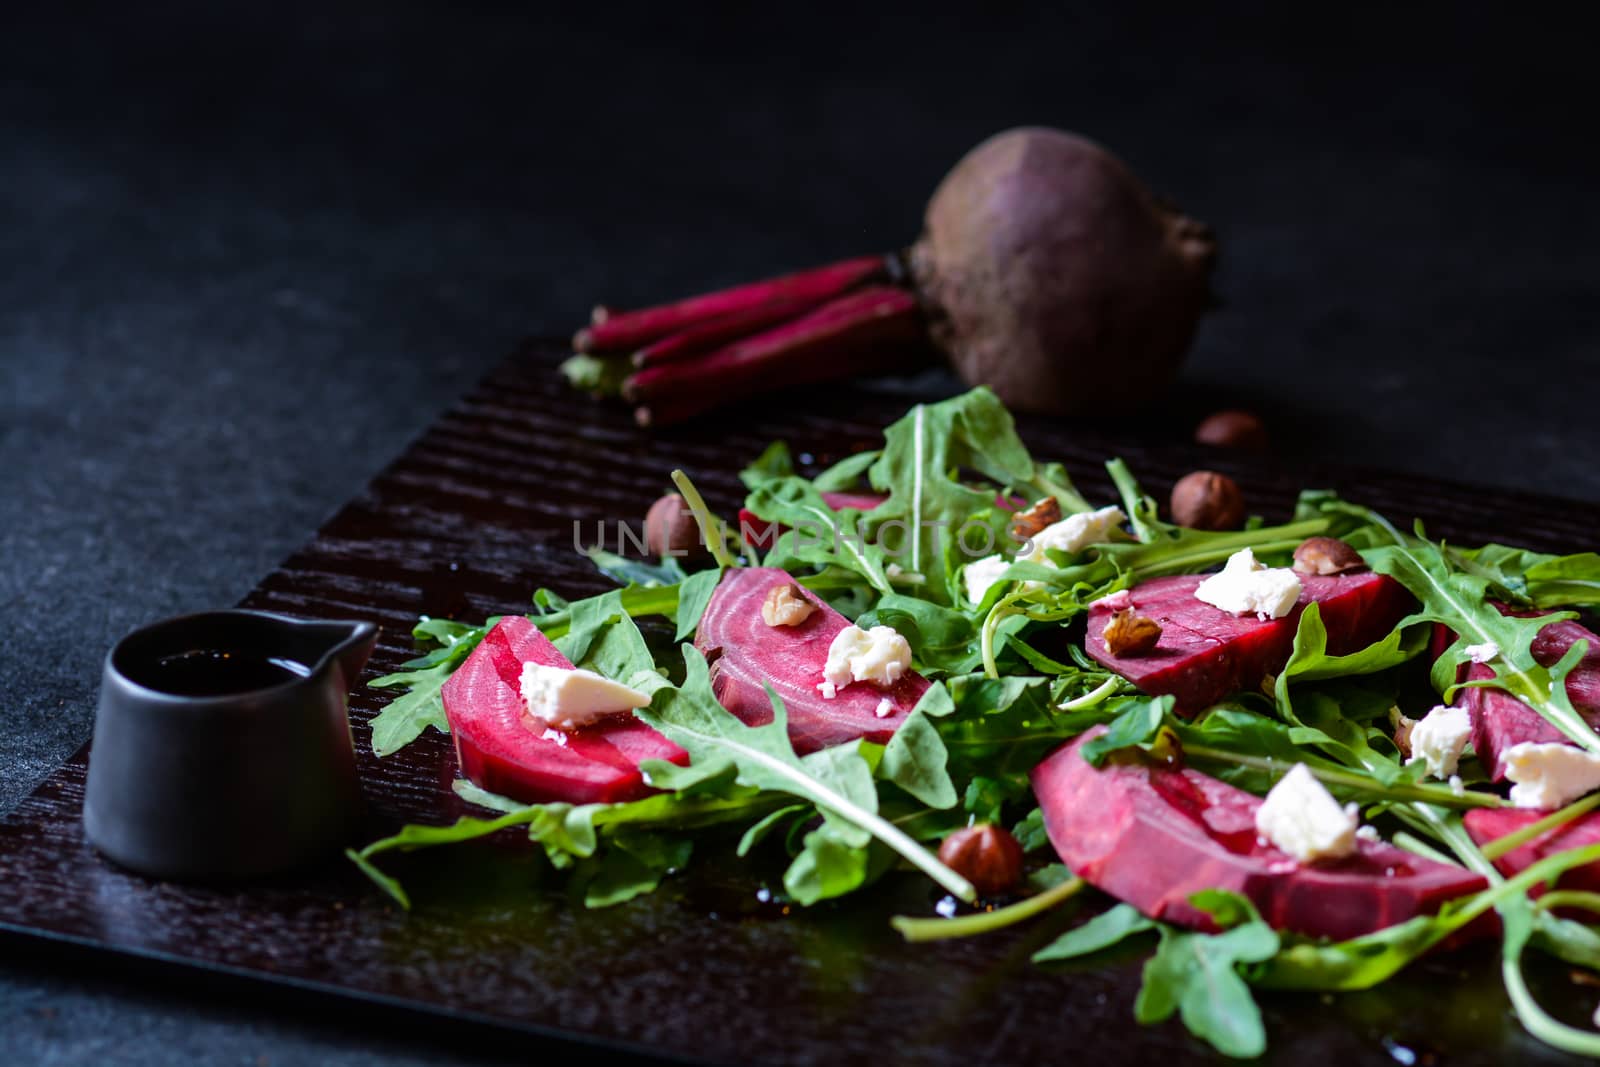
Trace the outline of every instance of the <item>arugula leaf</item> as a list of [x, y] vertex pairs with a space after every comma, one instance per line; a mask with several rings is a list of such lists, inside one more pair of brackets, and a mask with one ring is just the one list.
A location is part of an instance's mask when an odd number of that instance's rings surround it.
[[[1060, 469], [1038, 469], [1016, 432], [1011, 415], [989, 389], [981, 387], [938, 404], [919, 405], [885, 430], [885, 449], [867, 472], [871, 485], [889, 498], [870, 513], [867, 533], [891, 552], [905, 569], [927, 576], [923, 591], [927, 599], [943, 606], [963, 601], [945, 561], [959, 543], [970, 550], [979, 536], [990, 552], [1009, 541], [1008, 516], [994, 507], [997, 491], [1023, 490], [1032, 499], [1055, 494], [1066, 512], [1089, 510]], [[994, 484], [976, 488], [959, 479], [969, 470], [987, 478]], [[961, 536], [964, 528], [971, 526], [971, 538]]]
[[590, 548], [586, 554], [600, 572], [622, 586], [633, 585], [652, 587], [677, 584], [684, 579], [685, 573], [677, 558], [670, 556], [663, 557], [659, 563], [630, 559], [601, 548]]
[[739, 477], [748, 490], [754, 490], [766, 482], [793, 477], [796, 473], [790, 449], [782, 440], [772, 442], [752, 463], [740, 471]]
[[377, 757], [384, 758], [411, 743], [429, 726], [442, 733], [450, 733], [440, 693], [443, 685], [458, 664], [452, 661], [441, 663], [427, 670], [393, 673], [374, 680], [368, 684], [376, 688], [408, 684], [409, 690], [386, 705], [371, 721], [371, 747]]
[[765, 522], [780, 524], [787, 528], [776, 540], [764, 564], [793, 570], [796, 564], [835, 565], [854, 572], [882, 595], [894, 592], [885, 571], [886, 561], [885, 547], [866, 534], [862, 527], [861, 512], [855, 509], [833, 510], [812, 483], [796, 476], [761, 482], [747, 497], [746, 508]]
[[1029, 853], [1042, 848], [1049, 844], [1049, 839], [1043, 816], [1042, 808], [1036, 806], [1013, 827], [1012, 832], [1024, 852]]
[[812, 482], [820, 492], [847, 491], [856, 488], [861, 477], [882, 453], [878, 449], [854, 453], [818, 474]]
[[1468, 645], [1492, 643], [1501, 651], [1494, 663], [1496, 677], [1492, 684], [1531, 707], [1575, 743], [1593, 752], [1600, 752], [1600, 738], [1572, 706], [1564, 680], [1583, 652], [1568, 656], [1550, 670], [1535, 661], [1529, 647], [1540, 630], [1554, 620], [1576, 617], [1574, 613], [1556, 613], [1530, 618], [1501, 615], [1488, 600], [1488, 579], [1453, 569], [1444, 551], [1421, 537], [1398, 540], [1396, 544], [1368, 550], [1366, 557], [1373, 569], [1402, 583], [1421, 604], [1420, 610], [1401, 623], [1439, 622], [1460, 636], [1432, 666], [1433, 686], [1448, 700], [1455, 688], [1456, 669], [1464, 662]]
[[680, 642], [686, 640], [696, 629], [707, 605], [722, 577], [722, 571], [718, 569], [708, 569], [689, 576], [680, 583], [678, 608], [676, 614], [676, 628], [675, 639]]
[[953, 807], [958, 799], [947, 767], [948, 751], [930, 718], [947, 716], [955, 711], [954, 703], [943, 685], [935, 682], [925, 693], [886, 745], [880, 767], [882, 776], [931, 808], [941, 810]]
[[584, 884], [584, 904], [590, 908], [610, 907], [655, 890], [665, 876], [686, 866], [692, 853], [692, 842], [687, 839], [637, 833], [623, 830], [611, 836], [612, 848], [599, 857], [587, 872]]
[[855, 744], [826, 749], [801, 759], [795, 753], [787, 735], [787, 715], [782, 700], [769, 692], [775, 719], [764, 726], [748, 726], [721, 707], [712, 693], [706, 661], [697, 649], [684, 645], [685, 681], [675, 688], [653, 671], [644, 671], [633, 680], [654, 689], [651, 706], [635, 711], [638, 717], [684, 748], [693, 761], [729, 760], [739, 768], [738, 781], [742, 785], [795, 796], [815, 804], [831, 828], [828, 841], [819, 841], [812, 861], [841, 841], [865, 843], [866, 836], [876, 837], [958, 897], [969, 901], [976, 896], [972, 886], [877, 812], [877, 798], [870, 767]]
[[553, 643], [577, 667], [592, 670], [610, 679], [621, 681], [641, 670], [653, 670], [654, 662], [642, 635], [624, 607], [620, 590], [613, 590], [600, 595], [575, 602], [568, 609], [570, 620], [568, 631]]
[[1162, 1021], [1177, 1011], [1188, 1030], [1227, 1056], [1242, 1058], [1258, 1056], [1266, 1049], [1266, 1036], [1260, 1013], [1239, 967], [1269, 961], [1280, 949], [1279, 935], [1257, 915], [1254, 908], [1246, 899], [1217, 889], [1193, 894], [1190, 903], [1221, 918], [1221, 912], [1238, 921], [1231, 929], [1211, 935], [1162, 927], [1156, 954], [1144, 965], [1143, 982], [1135, 1004], [1135, 1017], [1141, 1024]]
[[1149, 741], [1157, 732], [1176, 700], [1170, 696], [1143, 699], [1130, 698], [1121, 706], [1125, 709], [1113, 720], [1105, 733], [1087, 742], [1080, 751], [1083, 758], [1093, 766], [1099, 767], [1112, 752]]
[[1141, 934], [1158, 929], [1158, 924], [1145, 916], [1130, 904], [1119, 903], [1081, 925], [1065, 932], [1049, 945], [1035, 952], [1031, 958], [1036, 963], [1056, 962], [1095, 954]]

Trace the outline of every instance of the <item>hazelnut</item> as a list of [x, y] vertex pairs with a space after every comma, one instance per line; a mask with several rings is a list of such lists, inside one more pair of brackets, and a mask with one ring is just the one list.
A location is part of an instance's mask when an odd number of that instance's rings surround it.
[[704, 549], [700, 539], [698, 524], [681, 495], [673, 493], [662, 496], [651, 505], [645, 520], [645, 543], [647, 551], [654, 555], [683, 557], [699, 555]]
[[770, 589], [761, 607], [762, 620], [770, 627], [787, 626], [797, 626], [808, 618], [818, 609], [792, 582], [774, 586]]
[[1367, 568], [1364, 560], [1350, 545], [1336, 538], [1318, 536], [1310, 538], [1297, 547], [1294, 553], [1293, 571], [1309, 575], [1336, 575]]
[[1131, 609], [1125, 609], [1115, 613], [1104, 628], [1102, 636], [1110, 653], [1116, 657], [1144, 655], [1154, 649], [1162, 633], [1162, 627], [1149, 617], [1134, 615]]
[[1211, 446], [1253, 452], [1265, 452], [1270, 444], [1265, 426], [1260, 418], [1252, 413], [1241, 410], [1223, 410], [1210, 415], [1197, 426], [1194, 433], [1194, 440], [1198, 443]]
[[1010, 529], [1013, 537], [1019, 541], [1027, 541], [1049, 526], [1061, 520], [1062, 515], [1059, 503], [1055, 497], [1046, 497], [1036, 502], [1026, 510], [1018, 513], [1013, 518]]
[[938, 851], [939, 860], [972, 883], [981, 896], [994, 897], [1013, 888], [1021, 881], [1024, 858], [1020, 844], [1010, 832], [993, 824], [981, 823], [959, 830], [945, 838]]
[[1222, 531], [1239, 527], [1245, 518], [1245, 506], [1240, 488], [1232, 478], [1217, 472], [1201, 470], [1186, 475], [1174, 485], [1170, 500], [1170, 510], [1173, 521], [1182, 526], [1202, 530]]
[[1408, 759], [1412, 756], [1411, 734], [1418, 721], [1406, 716], [1395, 706], [1390, 712], [1390, 720], [1394, 729], [1393, 741], [1403, 758]]

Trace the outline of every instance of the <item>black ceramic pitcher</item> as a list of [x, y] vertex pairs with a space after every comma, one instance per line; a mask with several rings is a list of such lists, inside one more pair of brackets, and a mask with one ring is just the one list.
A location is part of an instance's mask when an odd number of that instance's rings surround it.
[[89, 765], [83, 824], [89, 839], [105, 856], [130, 869], [165, 878], [245, 878], [294, 867], [322, 856], [348, 841], [361, 815], [362, 806], [345, 699], [375, 645], [378, 627], [368, 622], [310, 621], [261, 612], [233, 610], [178, 617], [140, 629], [116, 644], [106, 659]]

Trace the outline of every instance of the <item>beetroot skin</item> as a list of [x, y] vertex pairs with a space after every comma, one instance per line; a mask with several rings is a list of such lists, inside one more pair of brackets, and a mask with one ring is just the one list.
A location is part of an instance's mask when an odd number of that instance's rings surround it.
[[946, 176], [927, 205], [924, 233], [909, 254], [911, 269], [929, 317], [931, 335], [969, 385], [986, 384], [1012, 409], [1082, 415], [1103, 405], [1107, 396], [1149, 395], [1165, 384], [1178, 368], [1211, 296], [1208, 282], [1217, 247], [1209, 228], [1176, 212], [1158, 200], [1118, 158], [1090, 140], [1055, 129], [1035, 127], [1003, 131], [972, 149]]
[[[800, 755], [857, 739], [886, 743], [930, 685], [922, 676], [910, 671], [888, 690], [866, 683], [852, 683], [827, 700], [817, 688], [832, 640], [850, 621], [805, 589], [799, 593], [818, 609], [797, 626], [768, 626], [763, 620], [760, 608], [774, 586], [795, 584], [793, 577], [779, 568], [740, 568], [727, 570], [705, 609], [696, 634], [695, 646], [710, 659], [715, 696], [726, 709], [750, 726], [773, 721], [772, 706], [763, 686], [770, 685], [786, 705], [789, 738]], [[890, 700], [889, 712], [881, 717], [877, 710], [884, 699]]]
[[1437, 910], [1444, 902], [1485, 888], [1485, 879], [1463, 869], [1430, 861], [1380, 841], [1361, 841], [1352, 856], [1307, 866], [1258, 839], [1254, 821], [1259, 798], [1198, 771], [1112, 760], [1098, 770], [1080, 756], [1081, 746], [1106, 730], [1098, 726], [1049, 755], [1030, 774], [1051, 843], [1064, 863], [1083, 880], [1130, 904], [1151, 918], [1206, 930], [1215, 929], [1208, 915], [1187, 903], [1192, 893], [1216, 887], [1246, 896], [1271, 926], [1314, 937], [1351, 938]]
[[1332, 576], [1300, 575], [1303, 590], [1296, 606], [1285, 618], [1262, 621], [1253, 616], [1237, 617], [1195, 598], [1194, 591], [1205, 575], [1177, 576], [1146, 581], [1130, 592], [1134, 613], [1153, 619], [1163, 630], [1154, 650], [1139, 655], [1119, 657], [1111, 653], [1102, 635], [1115, 610], [1104, 604], [1091, 605], [1087, 623], [1086, 648], [1091, 657], [1151, 695], [1174, 695], [1177, 714], [1192, 715], [1235, 691], [1252, 689], [1268, 674], [1281, 669], [1291, 653], [1300, 615], [1307, 603], [1318, 602], [1331, 654], [1350, 654], [1384, 637], [1415, 605], [1409, 594], [1394, 580], [1371, 572]]
[[619, 715], [568, 734], [556, 730], [529, 714], [519, 692], [522, 667], [528, 662], [569, 668], [573, 666], [527, 618], [509, 615], [496, 624], [443, 686], [441, 694], [463, 776], [489, 791], [528, 803], [564, 801], [576, 804], [630, 800], [649, 792], [637, 765], [643, 760], [660, 759], [687, 765], [688, 753], [631, 715]]

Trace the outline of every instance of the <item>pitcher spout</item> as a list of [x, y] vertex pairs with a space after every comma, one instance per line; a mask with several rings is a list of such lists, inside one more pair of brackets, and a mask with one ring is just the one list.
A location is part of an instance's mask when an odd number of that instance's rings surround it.
[[376, 624], [364, 621], [353, 621], [334, 624], [341, 628], [341, 635], [325, 655], [337, 663], [348, 688], [359, 677], [375, 646], [380, 632]]

